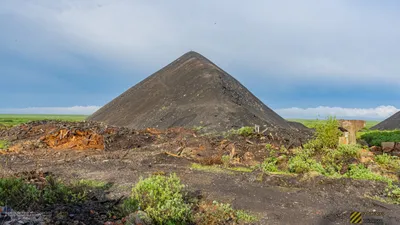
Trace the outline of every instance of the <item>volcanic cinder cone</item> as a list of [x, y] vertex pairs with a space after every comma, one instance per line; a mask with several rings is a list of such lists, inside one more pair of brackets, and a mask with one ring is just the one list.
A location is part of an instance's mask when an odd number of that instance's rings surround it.
[[400, 129], [400, 112], [397, 112], [397, 113], [385, 120], [371, 128], [373, 130], [391, 130]]
[[265, 105], [234, 78], [207, 59], [198, 53], [192, 51], [185, 54], [173, 62], [131, 88], [94, 113], [88, 120], [104, 122], [111, 125], [131, 127], [137, 129], [141, 129], [150, 127], [155, 128], [186, 127], [190, 128], [197, 127], [202, 127], [208, 130], [222, 131], [256, 124], [262, 126], [285, 128], [290, 128], [289, 124], [281, 117]]

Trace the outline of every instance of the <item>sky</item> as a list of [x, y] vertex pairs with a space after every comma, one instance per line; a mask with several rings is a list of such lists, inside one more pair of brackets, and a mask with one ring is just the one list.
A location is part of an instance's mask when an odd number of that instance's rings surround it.
[[288, 118], [319, 118], [333, 115], [342, 118], [353, 118], [381, 120], [400, 110], [400, 41], [400, 2], [393, 0], [378, 1], [360, 0], [289, 0], [274, 1], [270, 0], [239, 1], [233, 0], [210, 1], [160, 0], [146, 1], [122, 0], [1, 0], [0, 5], [0, 113], [90, 114], [126, 90], [187, 52], [193, 50], [205, 56], [237, 79], [266, 104], [282, 116]]

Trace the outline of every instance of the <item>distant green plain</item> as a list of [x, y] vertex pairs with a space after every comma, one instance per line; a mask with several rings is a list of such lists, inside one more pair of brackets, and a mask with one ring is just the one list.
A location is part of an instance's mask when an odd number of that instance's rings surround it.
[[70, 121], [82, 121], [86, 119], [88, 115], [62, 115], [32, 114], [0, 114], [0, 125], [8, 126], [12, 126], [32, 121], [43, 120], [51, 120]]
[[[43, 120], [50, 120], [71, 121], [83, 121], [89, 116], [85, 115], [60, 115], [38, 114], [0, 114], [0, 125], [8, 126], [12, 126], [32, 121]], [[316, 124], [325, 122], [324, 120], [312, 119], [286, 119], [292, 121], [299, 122], [303, 124], [308, 127], [312, 128], [316, 126]], [[379, 121], [367, 121], [366, 128], [368, 129], [373, 126], [379, 123]]]
[[[317, 124], [325, 122], [323, 121], [325, 120], [311, 119], [287, 119], [288, 121], [292, 121], [301, 123], [306, 126], [310, 128], [314, 128]], [[380, 123], [380, 121], [366, 121], [366, 127], [364, 128], [368, 129]]]

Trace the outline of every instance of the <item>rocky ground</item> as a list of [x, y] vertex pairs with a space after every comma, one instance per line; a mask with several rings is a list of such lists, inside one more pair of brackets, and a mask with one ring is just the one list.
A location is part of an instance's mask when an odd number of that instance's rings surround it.
[[[42, 171], [66, 180], [92, 179], [112, 183], [111, 188], [97, 198], [86, 204], [73, 207], [59, 206], [38, 213], [54, 223], [65, 224], [78, 224], [79, 220], [86, 224], [103, 224], [110, 219], [105, 215], [108, 208], [125, 196], [129, 196], [132, 185], [136, 183], [140, 177], [146, 177], [156, 173], [176, 173], [189, 189], [200, 192], [205, 198], [233, 204], [234, 208], [246, 210], [258, 216], [259, 220], [256, 224], [349, 224], [350, 212], [357, 211], [367, 213], [383, 213], [381, 217], [363, 217], [367, 219], [380, 219], [386, 224], [400, 224], [400, 206], [384, 203], [373, 199], [372, 196], [379, 196], [384, 188], [384, 184], [378, 182], [347, 179], [334, 179], [318, 176], [265, 174], [257, 169], [241, 171], [220, 167], [194, 167], [192, 163], [211, 164], [219, 164], [221, 155], [235, 155], [238, 160], [232, 167], [243, 166], [248, 168], [260, 162], [263, 157], [265, 143], [271, 142], [278, 144], [294, 145], [291, 140], [281, 133], [268, 132], [255, 138], [203, 136], [192, 131], [180, 129], [163, 132], [155, 130], [139, 131], [103, 127], [99, 125], [87, 125], [77, 123], [38, 122], [27, 126], [0, 131], [1, 139], [8, 139], [14, 147], [0, 155], [1, 176], [8, 176], [30, 171]], [[91, 141], [71, 143], [74, 136], [86, 137]], [[95, 147], [88, 150], [82, 150], [83, 145]], [[102, 139], [93, 134], [101, 134]], [[66, 145], [70, 149], [63, 149]], [[53, 138], [58, 137], [58, 142]], [[74, 141], [83, 139], [75, 138]]]

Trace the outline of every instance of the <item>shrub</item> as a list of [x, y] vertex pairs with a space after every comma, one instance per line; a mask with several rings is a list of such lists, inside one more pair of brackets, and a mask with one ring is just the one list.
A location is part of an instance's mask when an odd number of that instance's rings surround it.
[[264, 160], [264, 161], [261, 165], [261, 169], [265, 172], [278, 172], [279, 170], [277, 166], [278, 159], [275, 157], [269, 157]]
[[130, 201], [137, 202], [138, 206], [143, 210], [158, 224], [187, 224], [190, 219], [191, 206], [184, 201], [182, 189], [185, 187], [181, 183], [179, 178], [174, 174], [173, 174], [168, 177], [159, 175], [153, 176], [146, 179], [142, 179], [133, 187]]
[[43, 203], [51, 205], [57, 203], [75, 203], [82, 202], [86, 199], [86, 195], [87, 193], [84, 187], [78, 187], [80, 186], [72, 187], [66, 186], [66, 185], [52, 177], [46, 177], [47, 183], [43, 190], [42, 195], [43, 199]]
[[254, 135], [254, 128], [252, 127], [243, 127], [237, 130], [237, 134], [247, 137], [252, 135], [253, 133]]
[[381, 143], [384, 142], [400, 142], [400, 130], [395, 130], [397, 131], [373, 131], [367, 132], [361, 135], [361, 139], [366, 141], [370, 146], [381, 146]]
[[400, 204], [400, 187], [396, 185], [395, 185], [391, 182], [389, 182], [387, 188], [385, 190], [387, 196], [390, 200], [396, 204]]
[[242, 222], [246, 223], [250, 223], [256, 221], [257, 219], [256, 217], [245, 212], [241, 210], [236, 211], [232, 208], [230, 204], [217, 203], [219, 202], [213, 200], [212, 204], [204, 202], [201, 203], [199, 207], [199, 211], [194, 217], [195, 223], [199, 225], [209, 225], [228, 224], [232, 224], [230, 223], [236, 224]]
[[58, 203], [76, 203], [84, 201], [86, 198], [86, 189], [76, 186], [68, 186], [58, 181], [51, 177], [46, 177], [46, 182], [44, 182], [44, 186], [40, 188], [19, 178], [0, 178], [0, 205], [7, 205], [16, 210], [25, 210], [32, 206], [52, 205]]
[[16, 210], [25, 210], [29, 208], [33, 203], [38, 201], [40, 197], [40, 193], [37, 188], [33, 185], [25, 183], [22, 179], [10, 178], [0, 178], [0, 206], [9, 206]]
[[392, 181], [388, 178], [374, 173], [363, 165], [359, 164], [351, 164], [349, 169], [345, 175], [350, 178], [356, 179], [367, 180], [382, 181], [388, 182]]
[[225, 155], [221, 157], [221, 159], [222, 163], [225, 168], [229, 167], [230, 161], [231, 159], [229, 155]]
[[333, 149], [337, 147], [338, 145], [338, 139], [341, 135], [341, 133], [339, 129], [338, 130], [339, 125], [337, 120], [333, 117], [329, 117], [324, 123], [318, 123], [315, 128], [316, 130], [316, 138], [310, 143], [308, 144], [311, 146], [315, 149], [319, 149], [326, 148]]
[[322, 165], [315, 160], [316, 159], [308, 158], [304, 158], [303, 156], [299, 155], [297, 155], [290, 159], [289, 160], [289, 171], [295, 173], [305, 173], [313, 171], [317, 172], [321, 174], [325, 174], [325, 170]]
[[0, 149], [8, 149], [9, 145], [9, 142], [4, 140], [0, 140]]
[[382, 166], [387, 168], [388, 169], [400, 169], [400, 161], [398, 157], [389, 155], [385, 153], [381, 155], [377, 155], [375, 158], [375, 161]]

